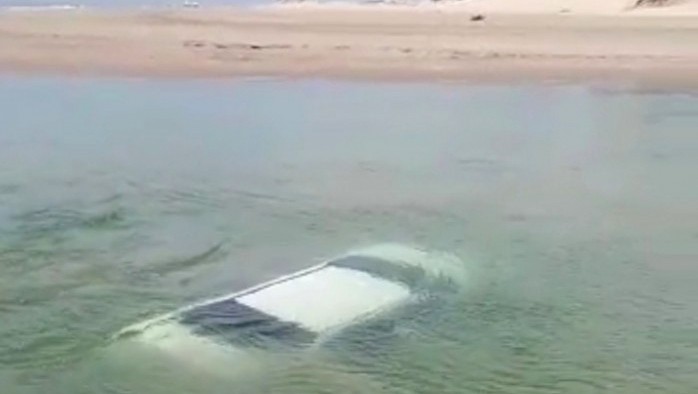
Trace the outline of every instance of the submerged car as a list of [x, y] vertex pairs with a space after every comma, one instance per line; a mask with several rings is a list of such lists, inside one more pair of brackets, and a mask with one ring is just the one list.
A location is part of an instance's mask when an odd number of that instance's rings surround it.
[[444, 293], [456, 291], [462, 287], [466, 278], [462, 263], [453, 256], [425, 251], [400, 245], [380, 245], [343, 255], [311, 267], [241, 291], [185, 307], [171, 313], [127, 327], [117, 334], [116, 339], [132, 341], [182, 359], [201, 359], [216, 353], [216, 357], [258, 354], [262, 352], [317, 348], [355, 327], [367, 324], [386, 315], [399, 316], [401, 311]]

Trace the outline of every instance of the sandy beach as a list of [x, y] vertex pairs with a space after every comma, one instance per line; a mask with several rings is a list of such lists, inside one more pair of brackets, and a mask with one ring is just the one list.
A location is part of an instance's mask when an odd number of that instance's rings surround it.
[[[539, 0], [527, 2], [528, 8], [512, 0], [483, 0], [461, 4], [413, 6], [292, 5], [250, 9], [224, 8], [114, 11], [98, 10], [0, 11], [0, 71], [12, 73], [166, 77], [220, 77], [239, 76], [328, 77], [387, 80], [565, 81], [590, 80], [609, 80], [648, 85], [698, 88], [698, 1], [692, 0], [656, 7], [631, 8], [625, 1]], [[485, 20], [471, 20], [481, 13]]]

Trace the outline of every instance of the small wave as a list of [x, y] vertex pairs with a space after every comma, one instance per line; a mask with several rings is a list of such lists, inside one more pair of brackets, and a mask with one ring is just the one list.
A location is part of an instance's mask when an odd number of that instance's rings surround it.
[[0, 195], [11, 195], [17, 193], [20, 189], [21, 191], [21, 186], [18, 184], [0, 184]]
[[123, 211], [119, 209], [113, 209], [97, 213], [88, 213], [73, 209], [63, 208], [43, 208], [45, 209], [36, 210], [17, 215], [13, 219], [19, 222], [19, 229], [24, 235], [31, 236], [82, 228], [93, 229], [106, 229], [111, 228], [124, 221], [125, 216]]
[[173, 259], [148, 270], [148, 273], [154, 273], [160, 275], [168, 274], [174, 272], [178, 272], [186, 269], [204, 264], [220, 261], [220, 257], [224, 256], [226, 252], [224, 248], [224, 243], [221, 242], [216, 244], [202, 252], [188, 257], [177, 259]]
[[456, 256], [449, 253], [429, 250], [403, 244], [395, 243], [385, 243], [357, 249], [346, 254], [345, 256], [357, 255], [385, 260], [399, 264], [417, 267], [421, 269], [429, 275], [435, 278], [444, 278], [457, 283], [460, 287], [465, 287], [468, 281], [468, 273], [466, 269], [465, 262]]
[[6, 310], [44, 305], [54, 302], [57, 296], [71, 292], [84, 285], [78, 282], [67, 282], [65, 283], [58, 283], [50, 284], [42, 283], [24, 287], [18, 290], [11, 291], [6, 291], [0, 301], [0, 310], [4, 306], [8, 309]]

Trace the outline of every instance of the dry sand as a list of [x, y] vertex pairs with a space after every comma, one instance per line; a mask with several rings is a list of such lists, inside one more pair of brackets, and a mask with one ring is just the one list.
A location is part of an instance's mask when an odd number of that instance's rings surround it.
[[[160, 77], [277, 76], [290, 77], [339, 77], [344, 78], [506, 81], [549, 80], [611, 80], [646, 85], [698, 88], [698, 0], [688, 0], [662, 7], [631, 10], [624, 0], [475, 0], [458, 5], [404, 6], [297, 5], [248, 10], [224, 9], [125, 11], [71, 10], [59, 11], [0, 11], [0, 70], [16, 73], [47, 73]], [[474, 13], [484, 13], [485, 21], [470, 21]]]

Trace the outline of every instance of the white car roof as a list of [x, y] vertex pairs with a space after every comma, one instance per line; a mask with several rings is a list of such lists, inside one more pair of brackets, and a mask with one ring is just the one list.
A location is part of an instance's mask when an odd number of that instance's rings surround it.
[[367, 317], [407, 299], [410, 294], [409, 289], [403, 284], [387, 280], [356, 270], [331, 266], [325, 266], [319, 269], [271, 285], [236, 298], [237, 302], [262, 312], [279, 320], [296, 324], [308, 330], [319, 334]]

